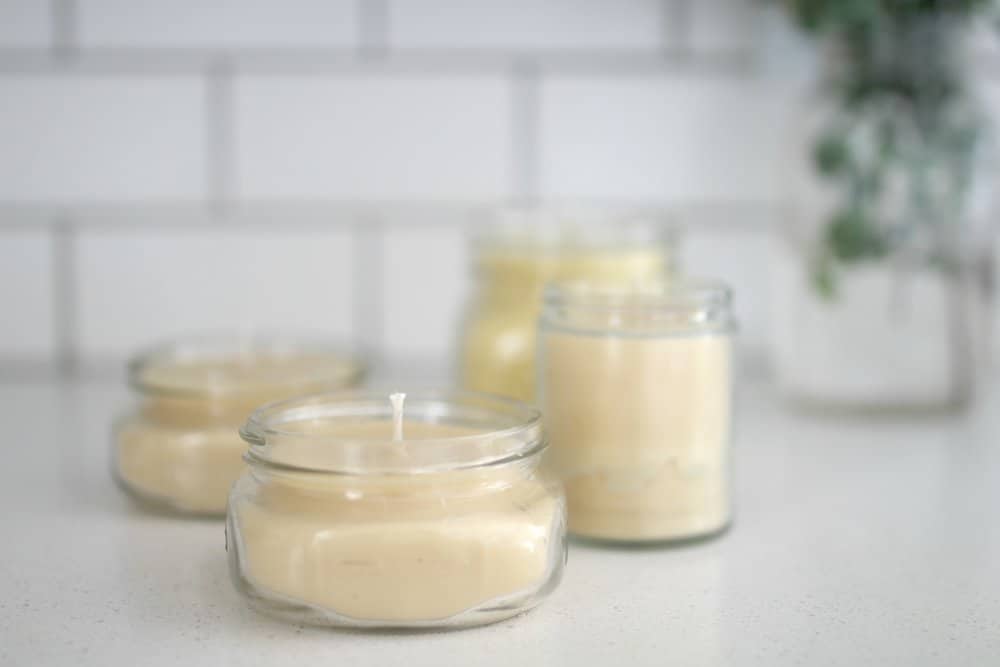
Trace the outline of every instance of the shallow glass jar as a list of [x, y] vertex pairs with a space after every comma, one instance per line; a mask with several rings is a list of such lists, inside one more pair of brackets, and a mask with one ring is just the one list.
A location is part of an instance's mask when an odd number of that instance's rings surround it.
[[256, 407], [275, 400], [305, 393], [357, 386], [363, 377], [366, 366], [359, 355], [327, 344], [272, 338], [218, 338], [191, 339], [162, 346], [136, 357], [129, 365], [129, 383], [140, 399], [136, 409], [115, 424], [113, 436], [113, 475], [131, 495], [158, 507], [183, 513], [224, 516], [229, 490], [244, 468], [242, 457], [245, 448], [238, 429]]
[[459, 366], [462, 386], [466, 389], [493, 393], [531, 401], [535, 392], [536, 332], [544, 285], [552, 280], [596, 280], [626, 284], [666, 277], [673, 269], [671, 231], [665, 219], [655, 216], [615, 216], [607, 214], [573, 215], [547, 211], [532, 212], [500, 214], [489, 230], [471, 239], [472, 270], [476, 284], [467, 305], [461, 333]]
[[249, 444], [248, 469], [231, 491], [227, 529], [230, 570], [237, 589], [258, 609], [292, 621], [335, 626], [416, 628], [478, 625], [510, 617], [534, 606], [558, 585], [565, 560], [565, 502], [560, 485], [542, 473], [539, 465], [546, 444], [539, 412], [523, 404], [472, 393], [421, 393], [407, 397], [398, 432], [394, 432], [393, 409], [385, 395], [347, 393], [302, 397], [256, 410], [241, 432]]
[[676, 282], [642, 287], [618, 288], [575, 283], [549, 286], [541, 319], [539, 401], [550, 439], [554, 465], [567, 489], [569, 531], [576, 536], [605, 541], [636, 543], [684, 540], [721, 533], [730, 523], [731, 356], [734, 327], [729, 290], [723, 285], [705, 282]]

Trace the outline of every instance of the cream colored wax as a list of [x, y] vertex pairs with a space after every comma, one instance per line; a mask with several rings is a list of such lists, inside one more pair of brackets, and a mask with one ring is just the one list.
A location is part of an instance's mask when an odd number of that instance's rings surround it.
[[713, 533], [727, 525], [730, 515], [728, 450], [730, 425], [730, 339], [727, 335], [623, 336], [551, 331], [544, 335], [544, 392], [541, 405], [554, 456], [566, 486], [570, 532], [585, 537], [625, 541], [652, 541], [677, 539]]
[[213, 427], [189, 431], [166, 427], [153, 426], [132, 420], [123, 424], [117, 437], [118, 474], [129, 488], [144, 498], [153, 501], [161, 501], [178, 510], [198, 514], [224, 514], [229, 489], [243, 470], [242, 454], [246, 448], [233, 427]]
[[[500, 600], [534, 595], [548, 583], [562, 560], [563, 506], [551, 483], [521, 462], [456, 471], [395, 475], [373, 474], [288, 473], [253, 468], [235, 488], [230, 507], [230, 534], [235, 536], [235, 561], [241, 578], [254, 597], [310, 608], [325, 616], [372, 624], [429, 625]], [[407, 442], [472, 434], [476, 431], [449, 425], [405, 421], [396, 463], [407, 460]], [[325, 431], [340, 438], [389, 439], [393, 431], [390, 422], [345, 424]], [[307, 448], [291, 442], [273, 449], [272, 460], [324, 466], [323, 448]]]
[[118, 423], [115, 434], [116, 473], [126, 487], [141, 498], [188, 513], [224, 515], [229, 491], [244, 468], [242, 457], [246, 447], [237, 430], [252, 410], [265, 402], [331, 387], [350, 386], [360, 378], [361, 370], [356, 363], [335, 355], [284, 351], [239, 353], [235, 351], [223, 358], [166, 358], [142, 364], [134, 371], [133, 383], [144, 395], [138, 411]]

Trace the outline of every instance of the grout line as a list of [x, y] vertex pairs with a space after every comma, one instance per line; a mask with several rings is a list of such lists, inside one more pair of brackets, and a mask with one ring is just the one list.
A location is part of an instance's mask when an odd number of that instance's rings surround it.
[[356, 0], [357, 6], [358, 28], [358, 55], [361, 60], [380, 60], [385, 58], [388, 52], [389, 28], [389, 10], [387, 0]]
[[[227, 205], [226, 217], [220, 220], [203, 202], [159, 202], [92, 205], [19, 205], [0, 201], [0, 234], [25, 228], [52, 227], [57, 216], [67, 214], [73, 217], [64, 223], [76, 230], [108, 231], [126, 233], [140, 233], [152, 229], [160, 231], [214, 229], [220, 224], [231, 230], [251, 229], [294, 230], [328, 229], [335, 227], [357, 227], [359, 219], [377, 219], [382, 228], [449, 228], [462, 225], [482, 212], [504, 207], [525, 205], [523, 200], [511, 197], [477, 202], [404, 200], [368, 201], [232, 201]], [[563, 198], [539, 199], [532, 204], [558, 209], [585, 207], [612, 213], [663, 215], [696, 222], [692, 223], [703, 229], [736, 228], [742, 230], [762, 227], [760, 220], [780, 217], [781, 207], [776, 201], [727, 199], [662, 202], [616, 199]], [[275, 228], [274, 219], [282, 219], [282, 224]]]
[[78, 39], [78, 5], [76, 0], [50, 0], [51, 22], [51, 54], [54, 60], [62, 62], [71, 60], [77, 53], [79, 48]]
[[[387, 45], [380, 45], [374, 28], [366, 29], [374, 33], [357, 48], [302, 49], [246, 48], [221, 53], [213, 49], [165, 48], [146, 49], [98, 47], [82, 49], [72, 44], [72, 72], [77, 74], [170, 76], [202, 74], [224, 55], [242, 73], [254, 75], [349, 76], [360, 74], [372, 76], [417, 76], [431, 74], [445, 74], [457, 76], [505, 73], [529, 57], [546, 73], [581, 75], [670, 75], [693, 72], [706, 76], [746, 76], [750, 69], [742, 54], [722, 53], [689, 54], [678, 48], [646, 50], [545, 51], [533, 52], [481, 49], [393, 49], [390, 54]], [[28, 74], [41, 76], [63, 72], [53, 50], [0, 47], [0, 74]]]
[[225, 215], [229, 210], [233, 192], [235, 164], [235, 144], [233, 86], [233, 65], [227, 58], [221, 58], [208, 69], [206, 81], [205, 117], [206, 189], [210, 210], [219, 215]]
[[512, 191], [515, 199], [524, 204], [536, 204], [539, 198], [539, 178], [540, 164], [539, 129], [541, 112], [540, 89], [540, 79], [537, 65], [529, 60], [515, 67], [512, 72], [512, 163], [511, 167]]
[[75, 374], [78, 368], [79, 357], [78, 340], [78, 314], [75, 290], [78, 270], [76, 258], [77, 246], [77, 230], [69, 218], [60, 218], [52, 222], [51, 236], [52, 244], [52, 309], [56, 357], [55, 364], [57, 372], [63, 376], [70, 376]]
[[352, 270], [353, 287], [352, 291], [354, 324], [353, 331], [356, 339], [362, 341], [364, 345], [376, 358], [384, 352], [384, 331], [383, 272], [385, 227], [383, 219], [373, 216], [365, 216], [357, 219], [354, 227], [353, 238], [354, 248]]

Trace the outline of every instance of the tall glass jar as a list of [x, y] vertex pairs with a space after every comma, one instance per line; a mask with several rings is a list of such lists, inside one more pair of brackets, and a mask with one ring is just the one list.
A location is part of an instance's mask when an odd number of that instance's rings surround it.
[[424, 392], [409, 396], [394, 409], [385, 395], [342, 393], [299, 398], [262, 408], [254, 413], [241, 432], [249, 444], [248, 469], [231, 491], [227, 529], [229, 560], [234, 583], [256, 608], [292, 621], [339, 626], [411, 628], [480, 625], [515, 615], [538, 604], [559, 582], [565, 560], [565, 507], [561, 487], [541, 472], [539, 465], [546, 445], [539, 412], [524, 404], [472, 393]]
[[624, 284], [653, 279], [662, 279], [672, 272], [674, 263], [670, 229], [665, 220], [659, 216], [567, 215], [546, 211], [500, 214], [493, 225], [472, 240], [472, 270], [476, 284], [466, 309], [460, 344], [460, 364], [461, 384], [466, 389], [493, 393], [530, 401], [534, 397], [536, 329], [544, 285], [551, 280], [591, 279]]
[[267, 402], [304, 393], [356, 386], [364, 376], [365, 364], [358, 355], [330, 345], [297, 340], [216, 337], [191, 339], [172, 343], [139, 355], [129, 365], [129, 381], [139, 400], [135, 410], [115, 424], [113, 436], [114, 475], [127, 492], [152, 505], [182, 513], [224, 516], [229, 490], [244, 468], [242, 457], [245, 447], [238, 433], [239, 427], [255, 408]]
[[671, 284], [617, 289], [584, 284], [553, 285], [546, 293], [541, 323], [540, 362], [540, 401], [552, 447], [554, 464], [567, 488], [569, 531], [580, 537], [624, 543], [666, 542], [709, 536], [725, 530], [731, 517], [730, 462], [733, 321], [729, 288], [717, 283], [675, 282]]

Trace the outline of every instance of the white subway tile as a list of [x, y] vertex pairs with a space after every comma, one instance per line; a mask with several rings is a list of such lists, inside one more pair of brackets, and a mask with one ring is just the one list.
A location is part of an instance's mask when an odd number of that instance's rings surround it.
[[351, 46], [357, 43], [357, 8], [359, 3], [355, 0], [170, 0], [81, 0], [79, 9], [80, 39], [85, 46], [126, 47], [203, 48], [223, 49], [234, 47], [314, 47]]
[[690, 48], [696, 53], [701, 54], [745, 52], [755, 43], [758, 29], [756, 9], [750, 0], [695, 0], [690, 3], [690, 25], [687, 37]]
[[771, 305], [769, 263], [772, 237], [769, 228], [757, 226], [744, 229], [735, 226], [723, 228], [707, 228], [694, 223], [684, 232], [681, 259], [683, 272], [693, 277], [722, 280], [733, 288], [734, 307], [739, 326], [738, 340], [740, 348], [750, 355], [760, 358], [767, 354], [771, 328], [769, 319]]
[[0, 47], [44, 47], [49, 45], [51, 32], [51, 18], [50, 13], [52, 3], [42, 0], [0, 0]]
[[401, 79], [377, 75], [372, 77], [266, 77], [241, 79], [237, 86], [237, 185], [239, 194], [251, 198], [283, 198], [300, 197], [326, 199], [419, 198], [467, 199], [502, 196], [510, 190], [511, 116], [508, 85], [502, 77], [409, 76]]
[[52, 245], [48, 232], [40, 230], [7, 230], [0, 233], [0, 260], [3, 278], [0, 282], [0, 306], [3, 312], [0, 327], [0, 358], [17, 361], [46, 361], [52, 358], [54, 349], [52, 279]]
[[389, 26], [391, 46], [401, 48], [433, 48], [543, 50], [606, 49], [646, 50], [659, 48], [664, 30], [661, 0], [551, 0], [432, 0], [390, 0]]
[[540, 177], [543, 195], [559, 197], [616, 198], [665, 202], [719, 198], [728, 199], [770, 200], [778, 196], [778, 165], [791, 105], [785, 84], [726, 75], [667, 74], [635, 77], [559, 78], [543, 83], [540, 134]]
[[192, 198], [202, 196], [205, 182], [204, 91], [199, 79], [186, 77], [158, 77], [154, 79], [120, 76], [54, 76], [0, 76], [0, 200], [23, 201], [54, 200], [127, 200], [149, 198]]
[[387, 232], [384, 243], [383, 301], [384, 307], [384, 336], [387, 353], [394, 358], [428, 358], [452, 367], [456, 353], [458, 329], [462, 304], [468, 293], [468, 277], [465, 237], [462, 228], [457, 227], [449, 229], [393, 229]]
[[143, 345], [180, 335], [203, 332], [290, 332], [346, 338], [352, 332], [352, 244], [349, 230], [292, 231], [278, 227], [272, 229], [254, 228], [204, 229], [153, 231], [94, 232], [80, 239], [78, 297], [81, 350], [92, 358], [121, 359]]

